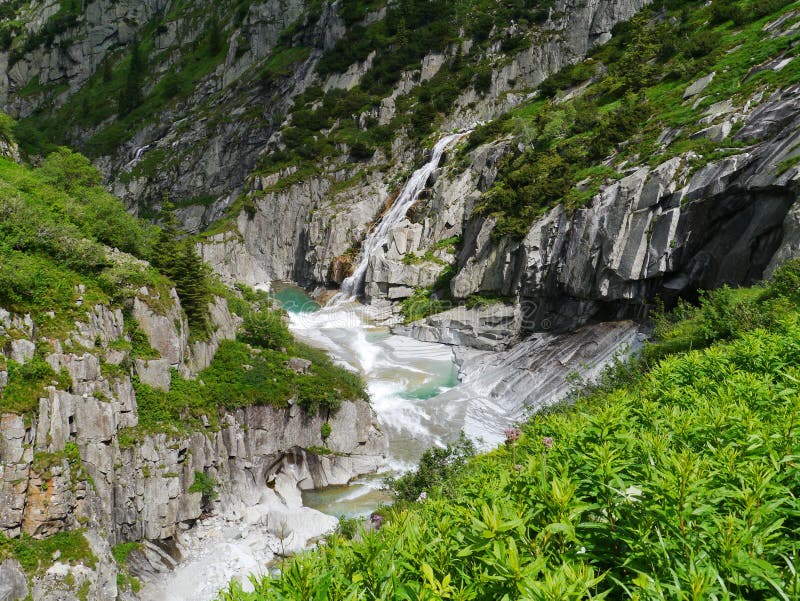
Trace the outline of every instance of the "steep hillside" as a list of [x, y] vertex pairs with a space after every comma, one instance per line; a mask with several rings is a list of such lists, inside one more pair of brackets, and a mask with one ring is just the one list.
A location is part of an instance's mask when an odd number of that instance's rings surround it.
[[[584, 55], [592, 44], [606, 40], [614, 23], [630, 17], [645, 1], [516, 0], [495, 5], [477, 1], [456, 4], [417, 0], [389, 6], [384, 2], [240, 2], [224, 7], [212, 2], [113, 2], [100, 0], [82, 12], [78, 2], [10, 3], [4, 10], [15, 17], [2, 25], [7, 48], [0, 56], [6, 77], [0, 87], [0, 100], [22, 123], [19, 135], [32, 152], [67, 142], [91, 155], [128, 206], [146, 216], [159, 207], [165, 193], [182, 206], [182, 222], [193, 231], [219, 217], [220, 211], [245, 189], [247, 175], [268, 175], [289, 164], [307, 174], [310, 166], [326, 156], [325, 180], [344, 182], [359, 174], [365, 161], [373, 168], [390, 163], [399, 172], [418, 142], [438, 123], [449, 129], [455, 109], [462, 125], [492, 116], [518, 102], [549, 73]], [[377, 199], [358, 225], [369, 223], [381, 201]], [[313, 110], [325, 96], [325, 115]]]
[[[383, 462], [386, 440], [376, 425], [360, 377], [336, 366], [323, 354], [295, 341], [267, 296], [243, 286], [235, 290], [213, 281], [188, 239], [180, 239], [169, 225], [163, 230], [139, 222], [99, 185], [100, 175], [85, 157], [60, 148], [34, 169], [19, 164], [10, 120], [2, 114], [0, 175], [0, 584], [11, 598], [58, 599], [116, 599], [139, 585], [134, 575], [166, 569], [155, 548], [142, 547], [141, 540], [175, 547], [174, 536], [213, 510], [236, 511], [282, 511], [288, 516], [283, 538], [296, 531], [295, 547], [330, 528], [329, 517], [282, 502], [303, 487], [346, 483], [352, 476], [372, 471]], [[115, 564], [110, 545], [122, 545], [139, 571]], [[266, 483], [277, 481], [278, 494], [265, 498]], [[264, 540], [277, 539], [265, 529]]]

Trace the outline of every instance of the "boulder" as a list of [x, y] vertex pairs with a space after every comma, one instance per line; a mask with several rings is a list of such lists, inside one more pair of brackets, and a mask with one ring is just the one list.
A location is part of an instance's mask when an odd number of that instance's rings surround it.
[[7, 559], [0, 564], [0, 601], [23, 601], [28, 595], [28, 585], [27, 578], [19, 562], [15, 559]]

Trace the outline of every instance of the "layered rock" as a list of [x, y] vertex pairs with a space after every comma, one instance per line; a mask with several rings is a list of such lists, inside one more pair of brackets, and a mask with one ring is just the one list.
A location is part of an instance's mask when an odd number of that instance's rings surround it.
[[638, 348], [644, 339], [639, 325], [630, 321], [595, 323], [567, 334], [542, 333], [532, 335], [505, 352], [492, 353], [470, 349], [460, 349], [457, 354], [462, 381], [458, 386], [442, 395], [442, 401], [451, 398], [465, 398], [463, 422], [465, 432], [488, 449], [502, 442], [504, 428], [523, 422], [536, 412], [564, 401], [583, 382], [595, 380], [607, 366], [617, 359], [623, 359]]
[[[8, 413], [0, 414], [0, 533], [14, 538], [23, 533], [38, 538], [90, 525], [86, 536], [94, 537], [95, 555], [102, 559], [96, 567], [57, 563], [32, 581], [33, 599], [72, 599], [76, 590], [90, 590], [93, 599], [116, 599], [115, 569], [107, 545], [130, 540], [169, 540], [190, 527], [210, 508], [202, 493], [191, 488], [199, 471], [215, 482], [219, 493], [216, 509], [223, 513], [240, 513], [261, 503], [278, 477], [291, 471], [295, 490], [347, 483], [357, 475], [374, 471], [385, 462], [386, 440], [367, 401], [344, 401], [336, 413], [325, 410], [312, 414], [290, 401], [286, 407], [254, 406], [221, 415], [219, 424], [190, 430], [178, 424], [171, 433], [151, 433], [138, 429], [137, 401], [130, 373], [168, 389], [172, 368], [190, 378], [209, 365], [220, 343], [235, 336], [241, 320], [230, 313], [224, 299], [215, 298], [209, 309], [213, 331], [208, 340], [189, 343], [188, 330], [174, 290], [164, 299], [143, 288], [131, 303], [131, 313], [161, 358], [143, 362], [133, 361], [121, 341], [129, 340], [122, 311], [99, 305], [87, 309], [86, 316], [65, 339], [39, 340], [31, 317], [0, 312], [1, 333], [29, 345], [7, 345], [8, 361], [29, 361], [42, 343], [50, 352], [44, 357], [55, 372], [69, 375], [69, 387], [47, 386], [36, 411], [23, 415]], [[0, 587], [6, 583], [16, 595], [16, 566], [4, 564]], [[297, 530], [295, 546], [306, 543], [301, 525], [289, 524]], [[303, 513], [292, 505], [295, 518]], [[122, 366], [132, 364], [132, 372]]]
[[645, 166], [633, 169], [626, 177], [606, 187], [585, 207], [570, 215], [559, 205], [536, 222], [521, 243], [493, 243], [490, 235], [495, 225], [492, 219], [472, 221], [466, 229], [464, 248], [459, 258], [459, 271], [451, 283], [452, 296], [463, 299], [472, 294], [500, 294], [516, 298], [522, 309], [522, 331], [572, 330], [593, 318], [636, 316], [651, 297], [658, 295], [668, 300], [692, 295], [699, 289], [750, 284], [760, 279], [767, 267], [798, 252], [796, 219], [798, 168], [778, 168], [797, 155], [800, 115], [795, 108], [800, 89], [796, 87], [775, 93], [755, 110], [742, 109], [727, 119], [744, 123], [736, 140], [764, 140], [724, 159], [712, 161], [695, 171], [691, 164], [698, 156], [677, 156], [653, 168]]

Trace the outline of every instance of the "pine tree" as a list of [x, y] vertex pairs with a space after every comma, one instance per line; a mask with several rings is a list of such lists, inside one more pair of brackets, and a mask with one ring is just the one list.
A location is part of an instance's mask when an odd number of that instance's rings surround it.
[[157, 267], [166, 275], [173, 279], [176, 258], [178, 253], [178, 248], [180, 232], [177, 218], [174, 211], [174, 207], [165, 195], [161, 210], [162, 219], [161, 222], [161, 231], [159, 237], [154, 246], [152, 251], [151, 262]]
[[151, 262], [173, 281], [191, 330], [194, 334], [202, 336], [208, 332], [208, 307], [211, 297], [208, 268], [202, 260], [188, 237], [182, 239], [178, 221], [172, 204], [166, 199], [162, 206], [162, 228], [160, 236], [153, 249]]
[[139, 41], [136, 37], [132, 44], [129, 68], [119, 101], [119, 114], [123, 117], [141, 104], [142, 100], [142, 81], [144, 70], [144, 59], [142, 55]]
[[203, 335], [208, 332], [208, 306], [211, 299], [208, 269], [197, 252], [190, 239], [185, 239], [179, 245], [178, 253], [173, 276], [180, 299], [188, 320], [190, 328], [195, 334]]
[[218, 55], [222, 48], [222, 34], [220, 20], [215, 12], [211, 17], [208, 26], [208, 48], [209, 54], [211, 57]]

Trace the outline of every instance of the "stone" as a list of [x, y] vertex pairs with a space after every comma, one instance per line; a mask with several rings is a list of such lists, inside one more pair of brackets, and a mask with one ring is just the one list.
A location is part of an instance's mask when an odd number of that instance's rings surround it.
[[19, 562], [15, 559], [7, 559], [0, 564], [0, 601], [23, 601], [28, 595], [28, 587], [27, 578]]
[[713, 80], [716, 75], [716, 72], [712, 72], [699, 79], [685, 89], [684, 96], [683, 95], [684, 100], [697, 96], [703, 92]]
[[520, 315], [514, 306], [497, 303], [482, 307], [468, 309], [463, 306], [455, 308], [433, 315], [411, 325], [394, 328], [395, 333], [409, 336], [424, 342], [433, 342], [458, 346], [467, 346], [475, 349], [497, 351], [504, 350], [512, 344], [519, 332], [520, 326], [519, 321]]
[[309, 373], [310, 368], [313, 363], [309, 360], [295, 357], [290, 359], [287, 363], [287, 367], [292, 370], [299, 374], [304, 374]]
[[18, 363], [23, 364], [33, 359], [35, 354], [36, 346], [32, 341], [25, 339], [15, 339], [11, 341], [11, 353], [10, 358]]
[[710, 126], [695, 133], [690, 136], [691, 139], [705, 138], [718, 143], [723, 142], [730, 134], [732, 132], [733, 126], [730, 121], [724, 121], [722, 123]]
[[152, 387], [165, 391], [169, 391], [171, 383], [171, 365], [168, 359], [156, 359], [148, 360], [136, 359], [134, 364], [136, 372], [142, 382]]

